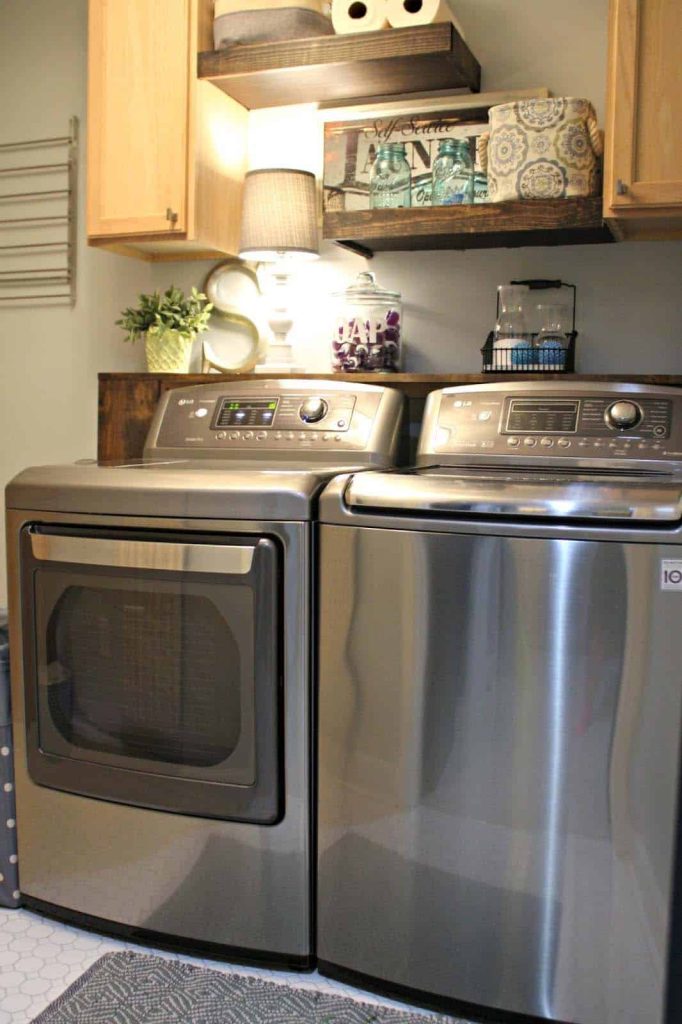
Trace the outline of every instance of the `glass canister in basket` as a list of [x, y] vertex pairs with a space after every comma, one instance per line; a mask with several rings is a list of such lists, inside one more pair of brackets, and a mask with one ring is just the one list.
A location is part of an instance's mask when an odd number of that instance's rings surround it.
[[402, 310], [401, 295], [378, 287], [373, 273], [361, 272], [347, 290], [333, 294], [337, 307], [332, 339], [332, 369], [338, 372], [390, 372], [399, 370], [401, 346]]

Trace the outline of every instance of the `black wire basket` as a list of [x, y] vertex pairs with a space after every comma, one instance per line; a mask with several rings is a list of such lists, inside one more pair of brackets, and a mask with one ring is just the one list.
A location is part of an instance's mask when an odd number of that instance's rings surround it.
[[[531, 333], [525, 336], [526, 345], [518, 342], [509, 347], [494, 347], [494, 331], [490, 332], [482, 349], [482, 373], [521, 373], [525, 374], [570, 373], [575, 372], [575, 355], [577, 332], [575, 328], [576, 308], [576, 286], [559, 280], [535, 279], [510, 281], [511, 285], [526, 285], [531, 291], [561, 288], [569, 288], [572, 292], [572, 330], [566, 334], [566, 345], [561, 344], [537, 346], [535, 342], [537, 338], [537, 333]], [[499, 319], [499, 294], [498, 296], [497, 314]]]

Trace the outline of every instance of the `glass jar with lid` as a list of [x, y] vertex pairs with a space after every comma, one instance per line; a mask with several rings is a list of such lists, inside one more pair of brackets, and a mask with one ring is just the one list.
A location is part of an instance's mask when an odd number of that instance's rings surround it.
[[401, 346], [402, 312], [401, 297], [399, 293], [386, 290], [378, 286], [372, 273], [363, 271], [346, 290], [334, 294], [335, 304], [337, 308], [332, 334], [332, 369], [338, 372], [388, 372], [397, 371], [399, 367]]
[[387, 143], [379, 145], [374, 162], [371, 169], [369, 186], [370, 206], [372, 209], [411, 207], [411, 170], [406, 157], [406, 147], [404, 143]]
[[498, 289], [498, 315], [494, 330], [493, 351], [493, 368], [499, 370], [509, 370], [530, 365], [534, 362], [534, 355], [532, 335], [529, 330], [524, 309], [524, 299], [527, 293], [525, 286], [501, 285]]
[[567, 306], [563, 304], [538, 304], [536, 308], [540, 321], [540, 328], [536, 340], [538, 362], [547, 370], [562, 370], [565, 364], [570, 330], [569, 312]]
[[468, 139], [444, 139], [439, 142], [438, 153], [432, 168], [432, 206], [444, 205], [469, 204], [474, 202], [474, 166]]

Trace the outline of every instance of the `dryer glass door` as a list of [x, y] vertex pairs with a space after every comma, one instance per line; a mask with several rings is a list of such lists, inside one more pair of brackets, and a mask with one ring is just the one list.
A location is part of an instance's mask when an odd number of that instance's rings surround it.
[[253, 535], [224, 536], [30, 527], [23, 534], [23, 561], [27, 646], [27, 733], [30, 772], [36, 783], [104, 799], [195, 815], [272, 823], [281, 815], [278, 773], [279, 614], [277, 542]]

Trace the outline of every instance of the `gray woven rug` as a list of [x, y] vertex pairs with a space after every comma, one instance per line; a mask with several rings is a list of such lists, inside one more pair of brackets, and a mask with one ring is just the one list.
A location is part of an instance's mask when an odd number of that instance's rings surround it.
[[264, 981], [259, 978], [217, 972], [178, 961], [126, 951], [102, 956], [54, 1002], [34, 1020], [33, 1024], [371, 1024], [458, 1024], [451, 1017], [427, 1016], [355, 1001], [346, 997]]

